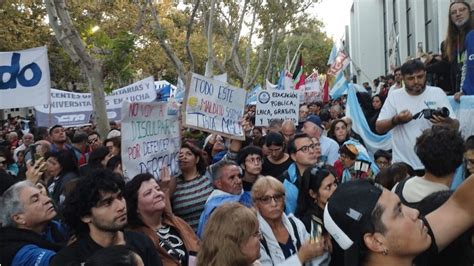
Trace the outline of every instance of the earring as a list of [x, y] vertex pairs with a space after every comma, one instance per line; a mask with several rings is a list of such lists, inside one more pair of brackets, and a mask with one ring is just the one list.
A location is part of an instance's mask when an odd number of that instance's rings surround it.
[[388, 254], [388, 249], [384, 249], [382, 253], [383, 253], [384, 256], [387, 256]]

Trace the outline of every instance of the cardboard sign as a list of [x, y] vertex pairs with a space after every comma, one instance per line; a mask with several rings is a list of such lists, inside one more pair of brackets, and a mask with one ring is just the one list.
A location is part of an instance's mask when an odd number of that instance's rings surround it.
[[184, 102], [184, 109], [183, 116], [184, 126], [222, 135], [234, 139], [244, 140], [245, 136], [240, 122], [242, 118], [244, 110], [246, 98], [246, 91], [240, 88], [235, 87], [223, 82], [192, 73], [187, 77], [190, 79], [189, 86], [186, 91]]
[[299, 92], [294, 90], [278, 90], [269, 89], [262, 91], [260, 91], [257, 97], [256, 113], [255, 126], [268, 126], [271, 120], [277, 119], [282, 120], [290, 120], [294, 122], [294, 124], [298, 124]]
[[122, 144], [121, 153], [123, 165], [123, 170], [124, 174], [129, 180], [140, 173], [152, 173], [159, 181], [160, 175], [160, 169], [163, 167], [168, 167], [172, 176], [179, 174], [178, 156], [180, 148], [180, 138], [179, 107], [176, 103], [168, 102], [137, 103], [124, 102], [122, 108]]

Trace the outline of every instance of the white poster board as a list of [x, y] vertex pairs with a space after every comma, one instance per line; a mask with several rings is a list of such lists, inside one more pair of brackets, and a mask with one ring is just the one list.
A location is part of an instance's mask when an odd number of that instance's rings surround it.
[[240, 122], [244, 112], [246, 97], [246, 91], [240, 88], [235, 87], [223, 82], [192, 73], [187, 79], [190, 79], [189, 86], [186, 91], [184, 102], [183, 120], [185, 127], [195, 128], [204, 131], [219, 134], [234, 139], [244, 140], [245, 136]]
[[280, 90], [268, 89], [259, 92], [257, 96], [256, 114], [255, 125], [258, 126], [268, 126], [271, 120], [277, 119], [282, 120], [290, 120], [297, 124], [298, 122], [299, 95], [299, 91], [293, 90]]
[[152, 173], [159, 181], [160, 175], [160, 170], [163, 166], [167, 166], [170, 171], [171, 176], [176, 176], [179, 172], [178, 157], [180, 146], [180, 137], [179, 108], [178, 104], [171, 102], [132, 103], [128, 102], [124, 102], [122, 106], [122, 122], [121, 131], [122, 141], [121, 154], [122, 158], [124, 175], [129, 179], [141, 173]]
[[47, 51], [47, 47], [39, 47], [26, 50], [7, 52], [0, 52], [0, 109], [27, 107], [48, 103], [50, 99], [50, 72]]

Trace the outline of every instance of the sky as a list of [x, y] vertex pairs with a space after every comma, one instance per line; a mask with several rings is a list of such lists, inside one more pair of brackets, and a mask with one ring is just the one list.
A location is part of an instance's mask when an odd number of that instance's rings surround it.
[[329, 37], [335, 39], [339, 39], [344, 36], [345, 26], [349, 24], [349, 18], [350, 10], [353, 0], [322, 0], [322, 2], [315, 4], [308, 10], [310, 14], [313, 14], [325, 24], [324, 29]]

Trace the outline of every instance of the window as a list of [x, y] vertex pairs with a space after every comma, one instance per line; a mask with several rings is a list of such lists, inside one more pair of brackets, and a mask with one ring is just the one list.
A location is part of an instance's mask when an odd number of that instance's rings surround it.
[[406, 5], [407, 25], [407, 32], [408, 56], [413, 57], [415, 57], [417, 49], [416, 50], [415, 30], [415, 26], [414, 28], [415, 22], [414, 15], [414, 9], [413, 0], [406, 0]]
[[435, 32], [435, 28], [433, 18], [434, 20], [433, 13], [433, 9], [432, 4], [430, 0], [424, 0], [425, 26], [425, 34], [426, 52], [436, 52], [438, 49], [436, 41]]

